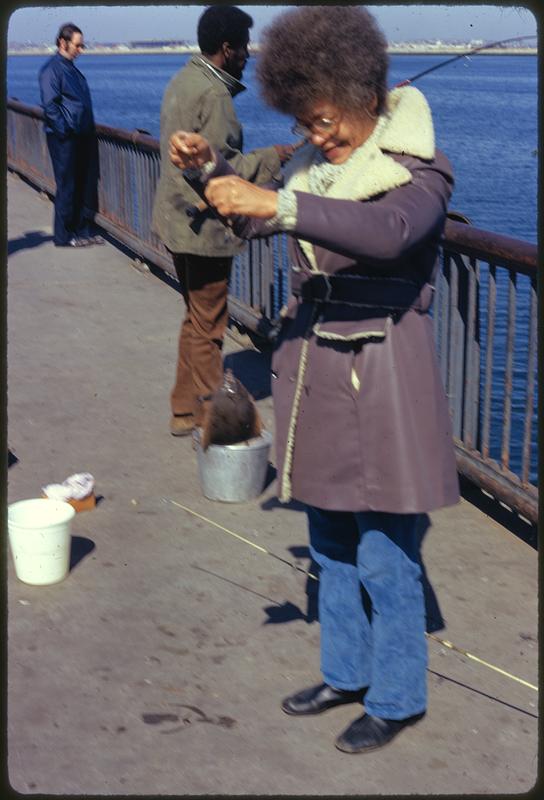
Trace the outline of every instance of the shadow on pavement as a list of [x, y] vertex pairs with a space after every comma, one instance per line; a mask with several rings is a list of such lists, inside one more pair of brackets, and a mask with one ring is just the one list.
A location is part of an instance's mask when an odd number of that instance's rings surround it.
[[306, 508], [305, 504], [296, 500], [292, 500], [287, 503], [283, 503], [275, 496], [274, 496], [261, 503], [261, 510], [268, 511], [278, 508], [293, 511], [305, 512]]
[[538, 527], [523, 519], [513, 511], [504, 507], [500, 502], [486, 495], [479, 488], [462, 476], [460, 476], [460, 488], [462, 497], [500, 525], [538, 551]]
[[71, 545], [70, 561], [69, 570], [72, 571], [77, 565], [81, 561], [91, 553], [95, 549], [95, 545], [93, 541], [85, 537], [76, 536], [72, 536]]
[[8, 240], [8, 257], [18, 251], [37, 247], [45, 243], [53, 240], [53, 235], [45, 234], [41, 231], [31, 231], [26, 233], [18, 239]]
[[434, 633], [445, 629], [445, 622], [441, 613], [437, 598], [431, 583], [428, 577], [421, 553], [421, 548], [425, 537], [431, 527], [431, 521], [427, 514], [420, 515], [420, 546], [419, 561], [421, 569], [421, 579], [424, 597], [426, 624], [426, 633]]
[[506, 702], [494, 696], [481, 691], [459, 681], [428, 668], [427, 672], [438, 678], [440, 682], [444, 680], [475, 693], [514, 710], [525, 715], [538, 719], [538, 715], [525, 710], [519, 707]]
[[264, 492], [276, 478], [277, 474], [276, 468], [268, 461], [267, 471], [265, 479], [265, 484], [262, 491]]
[[304, 620], [309, 621], [306, 616], [298, 606], [288, 601], [287, 601], [282, 604], [269, 606], [263, 609], [268, 616], [264, 623], [265, 625], [272, 624], [281, 624], [297, 620]]
[[309, 574], [306, 581], [305, 591], [307, 599], [306, 615], [305, 618], [308, 624], [319, 620], [318, 608], [319, 586], [319, 582], [318, 578], [320, 569], [318, 564], [313, 560], [308, 546], [295, 546], [289, 547], [289, 551], [297, 561], [304, 560], [310, 561], [307, 570]]
[[279, 624], [288, 622], [299, 619], [307, 620], [307, 616], [294, 604], [288, 601], [280, 603], [267, 596], [207, 569], [194, 564], [191, 564], [193, 568], [211, 575], [244, 591], [248, 592], [268, 601], [272, 604], [263, 608], [268, 617], [263, 624]]

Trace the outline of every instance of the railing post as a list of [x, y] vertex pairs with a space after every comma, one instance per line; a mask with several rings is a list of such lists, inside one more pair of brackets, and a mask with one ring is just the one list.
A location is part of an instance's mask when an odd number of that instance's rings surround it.
[[503, 410], [503, 429], [501, 453], [501, 464], [504, 469], [508, 469], [510, 457], [510, 443], [512, 400], [513, 378], [513, 358], [515, 331], [516, 309], [516, 273], [509, 270], [508, 277], [508, 300], [507, 323], [506, 358], [503, 399], [504, 403]]
[[537, 345], [537, 303], [536, 280], [532, 279], [530, 289], [530, 306], [528, 326], [528, 354], [525, 409], [524, 430], [522, 456], [522, 471], [521, 476], [522, 484], [526, 486], [529, 484], [529, 479], [531, 456], [531, 438], [534, 409], [534, 394]]
[[446, 390], [449, 401], [452, 418], [453, 435], [458, 439], [462, 438], [463, 381], [464, 359], [465, 320], [460, 307], [464, 299], [464, 284], [460, 282], [464, 277], [462, 260], [455, 254], [450, 254], [449, 263], [449, 326], [448, 349], [448, 365]]
[[463, 417], [463, 440], [468, 449], [475, 449], [478, 443], [480, 363], [480, 328], [479, 305], [479, 266], [477, 260], [464, 257], [463, 261], [465, 265], [468, 279], [468, 296], [465, 345], [464, 408]]

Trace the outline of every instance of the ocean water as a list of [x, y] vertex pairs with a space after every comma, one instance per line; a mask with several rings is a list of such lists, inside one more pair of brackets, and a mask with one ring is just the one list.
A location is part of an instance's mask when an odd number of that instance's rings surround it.
[[[474, 226], [534, 243], [537, 239], [537, 118], [537, 57], [492, 55], [462, 59], [422, 78], [414, 84], [426, 95], [433, 113], [437, 146], [446, 153], [453, 165], [456, 183], [450, 207], [468, 217]], [[187, 61], [190, 56], [175, 54], [141, 55], [87, 55], [78, 60], [78, 66], [86, 76], [91, 90], [97, 122], [127, 129], [142, 129], [156, 137], [160, 136], [160, 109], [163, 92], [169, 80]], [[267, 107], [260, 99], [255, 73], [256, 56], [248, 61], [243, 80], [247, 90], [236, 97], [235, 106], [244, 127], [244, 147], [246, 151], [258, 147], [295, 141], [290, 131], [293, 120]], [[511, 469], [519, 470], [523, 433], [523, 410], [527, 370], [527, 335], [530, 281], [519, 275], [515, 349], [511, 447]], [[38, 73], [47, 56], [10, 56], [7, 60], [7, 96], [39, 106]], [[499, 324], [495, 339], [491, 437], [491, 456], [500, 460], [500, 421], [502, 417], [502, 369], [504, 365], [506, 326]], [[390, 87], [443, 60], [443, 56], [393, 55], [390, 64]], [[496, 318], [504, 320], [507, 303], [507, 281], [499, 279]], [[533, 421], [531, 481], [536, 481], [537, 447], [536, 413]], [[483, 265], [481, 319], [484, 332], [486, 324], [485, 294], [487, 283], [486, 269]]]
[[[423, 78], [415, 84], [426, 96], [432, 108], [438, 146], [448, 155], [454, 167], [457, 183], [450, 207], [466, 214], [475, 226], [536, 243], [537, 187], [537, 58], [532, 56], [476, 56], [460, 60]], [[169, 80], [186, 62], [190, 56], [173, 54], [145, 55], [84, 55], [76, 63], [87, 78], [91, 90], [97, 122], [127, 129], [142, 128], [157, 138], [160, 133], [160, 109], [163, 92]], [[238, 114], [244, 126], [245, 149], [292, 141], [291, 119], [270, 109], [260, 100], [255, 74], [256, 56], [249, 60], [243, 78], [247, 90], [234, 99]], [[9, 56], [7, 60], [7, 95], [39, 106], [38, 73], [47, 56]], [[391, 57], [390, 86], [444, 60], [441, 56], [396, 55]]]

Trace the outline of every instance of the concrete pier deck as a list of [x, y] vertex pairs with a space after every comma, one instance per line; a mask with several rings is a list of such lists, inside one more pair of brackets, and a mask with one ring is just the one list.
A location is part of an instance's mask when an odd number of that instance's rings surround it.
[[[334, 738], [363, 710], [356, 705], [335, 709], [317, 717], [290, 718], [280, 710], [280, 699], [293, 691], [320, 681], [315, 581], [211, 524], [215, 523], [306, 569], [310, 568], [305, 517], [300, 505], [280, 506], [273, 481], [258, 500], [240, 504], [221, 504], [202, 497], [191, 440], [168, 434], [169, 402], [182, 302], [174, 286], [138, 266], [114, 244], [78, 250], [53, 248], [51, 203], [14, 175], [8, 175], [8, 372], [9, 502], [41, 495], [41, 487], [83, 470], [93, 473], [101, 500], [95, 510], [77, 514], [73, 522], [72, 569], [66, 581], [42, 588], [19, 582], [8, 554], [8, 764], [10, 785], [19, 793], [48, 795], [288, 795], [517, 794], [529, 791], [537, 778], [538, 692], [429, 639], [429, 709], [424, 719], [380, 752], [349, 756], [334, 749]], [[422, 550], [427, 576], [437, 601], [430, 609], [436, 635], [532, 684], [537, 684], [537, 550], [464, 498], [459, 505], [433, 514]], [[225, 357], [256, 396], [266, 425], [273, 427], [266, 358], [242, 338], [228, 337]], [[199, 513], [199, 518], [163, 498]]]

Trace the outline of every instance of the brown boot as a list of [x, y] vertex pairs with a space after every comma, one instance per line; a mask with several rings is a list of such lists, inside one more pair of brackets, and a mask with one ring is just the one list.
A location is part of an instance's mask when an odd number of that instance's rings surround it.
[[195, 426], [195, 419], [193, 414], [185, 414], [181, 415], [175, 415], [170, 418], [170, 431], [173, 436], [183, 436], [191, 434]]

